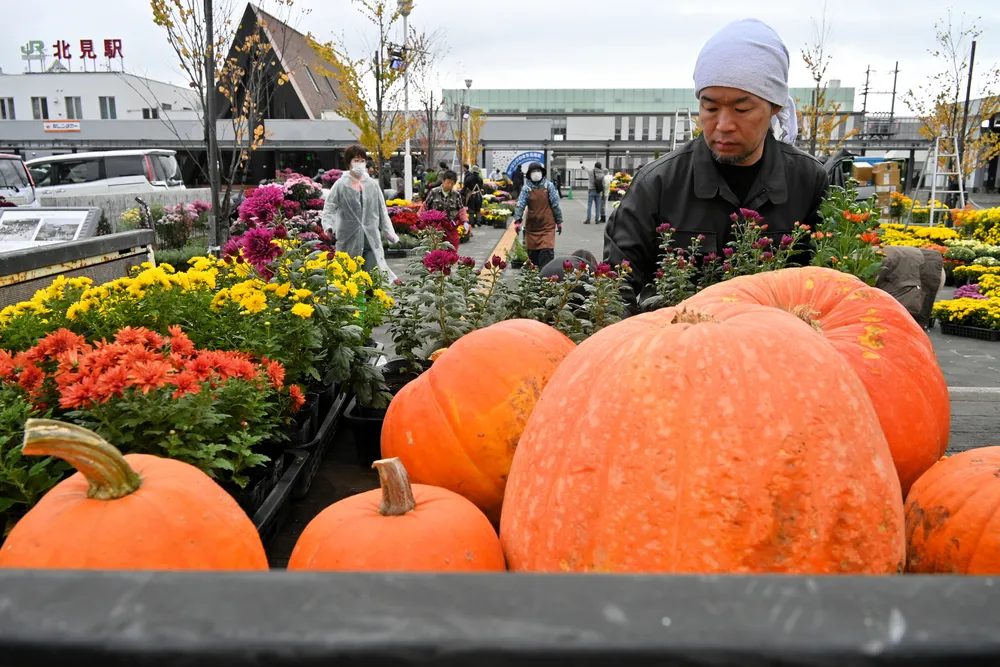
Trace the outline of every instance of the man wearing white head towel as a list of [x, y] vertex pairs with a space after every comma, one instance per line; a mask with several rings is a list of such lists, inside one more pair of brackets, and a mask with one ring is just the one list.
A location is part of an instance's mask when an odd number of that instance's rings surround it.
[[610, 221], [605, 233], [604, 259], [614, 266], [628, 259], [632, 268], [626, 295], [631, 313], [641, 310], [643, 301], [654, 293], [652, 283], [660, 257], [658, 226], [668, 222], [676, 231], [673, 238], [677, 248], [687, 248], [695, 236], [704, 235], [703, 251], [721, 253], [730, 239], [731, 225], [730, 215], [742, 208], [755, 210], [764, 218], [768, 235], [778, 238], [792, 230], [796, 222], [813, 226], [818, 222], [818, 208], [829, 181], [819, 161], [794, 147], [797, 130], [795, 106], [788, 92], [789, 53], [776, 31], [756, 19], [746, 19], [729, 24], [710, 39], [697, 58], [694, 77], [702, 135], [643, 168]]

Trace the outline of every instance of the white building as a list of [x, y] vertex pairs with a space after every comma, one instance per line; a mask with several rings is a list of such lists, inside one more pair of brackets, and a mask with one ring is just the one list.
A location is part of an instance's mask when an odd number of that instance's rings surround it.
[[200, 118], [198, 97], [191, 89], [120, 72], [68, 72], [55, 70], [42, 73], [0, 74], [0, 137], [3, 121], [45, 121], [133, 120], [167, 118], [174, 120], [194, 120]]

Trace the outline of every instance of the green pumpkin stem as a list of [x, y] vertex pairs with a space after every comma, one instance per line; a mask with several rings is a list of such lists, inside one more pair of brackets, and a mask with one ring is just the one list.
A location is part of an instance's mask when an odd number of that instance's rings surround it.
[[128, 463], [119, 450], [95, 433], [85, 428], [57, 420], [43, 419], [27, 419], [22, 453], [31, 456], [52, 456], [65, 460], [86, 478], [89, 483], [87, 497], [100, 500], [114, 500], [134, 493], [141, 486], [141, 479]]
[[383, 516], [401, 516], [415, 509], [416, 503], [406, 470], [399, 458], [376, 460], [371, 466], [378, 471], [382, 493], [382, 498], [379, 508], [379, 513]]

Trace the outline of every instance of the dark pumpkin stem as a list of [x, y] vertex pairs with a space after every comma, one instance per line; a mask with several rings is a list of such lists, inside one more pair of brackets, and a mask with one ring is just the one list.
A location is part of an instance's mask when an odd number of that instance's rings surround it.
[[382, 494], [382, 498], [378, 512], [383, 516], [401, 516], [415, 509], [416, 503], [406, 470], [399, 458], [376, 460], [371, 466], [378, 470]]
[[31, 456], [52, 456], [65, 460], [85, 477], [89, 483], [88, 498], [103, 500], [112, 500], [124, 497], [136, 491], [141, 485], [141, 478], [131, 467], [119, 450], [95, 433], [85, 428], [57, 420], [41, 419], [27, 419], [22, 453]]

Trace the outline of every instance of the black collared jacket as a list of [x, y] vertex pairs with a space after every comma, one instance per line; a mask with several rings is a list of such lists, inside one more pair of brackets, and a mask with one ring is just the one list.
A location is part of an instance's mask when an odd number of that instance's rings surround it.
[[721, 253], [730, 239], [731, 215], [742, 207], [755, 210], [764, 218], [768, 235], [778, 238], [792, 230], [797, 221], [815, 228], [819, 220], [818, 209], [828, 184], [828, 178], [819, 160], [789, 145], [778, 141], [769, 132], [766, 141], [762, 167], [745, 203], [740, 203], [722, 177], [703, 138], [699, 137], [643, 168], [607, 225], [604, 242], [604, 260], [614, 266], [627, 259], [632, 267], [626, 298], [632, 313], [652, 291], [652, 283], [660, 258], [660, 238], [655, 229], [666, 222], [676, 229], [673, 239], [677, 248], [688, 248], [693, 238], [701, 234], [707, 237], [702, 245], [706, 253], [714, 250]]

